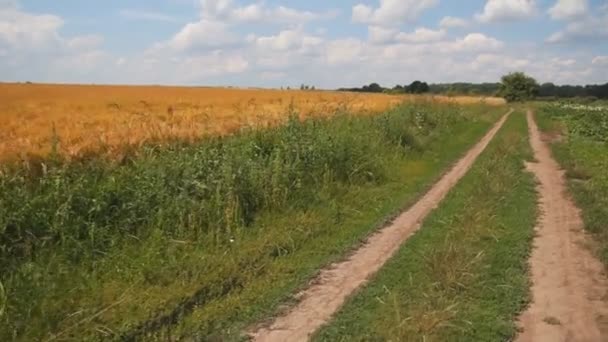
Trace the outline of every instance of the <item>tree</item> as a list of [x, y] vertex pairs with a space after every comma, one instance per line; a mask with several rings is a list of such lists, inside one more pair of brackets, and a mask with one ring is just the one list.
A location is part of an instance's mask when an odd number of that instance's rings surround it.
[[426, 82], [422, 82], [418, 80], [417, 80], [413, 82], [407, 87], [407, 92], [414, 94], [420, 94], [429, 92], [430, 88], [428, 84]]
[[522, 72], [515, 72], [501, 77], [500, 94], [509, 102], [525, 101], [532, 99], [538, 95], [540, 87], [536, 80]]
[[372, 83], [368, 86], [363, 86], [361, 90], [361, 91], [365, 92], [378, 93], [382, 93], [384, 89], [377, 83]]

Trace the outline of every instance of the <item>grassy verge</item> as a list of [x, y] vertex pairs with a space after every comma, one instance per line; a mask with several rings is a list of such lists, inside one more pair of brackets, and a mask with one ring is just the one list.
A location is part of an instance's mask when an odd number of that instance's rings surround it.
[[523, 161], [532, 157], [527, 138], [527, 125], [521, 112], [515, 112], [470, 171], [450, 193], [437, 210], [432, 213], [423, 226], [360, 292], [351, 298], [330, 324], [322, 329], [314, 339], [318, 341], [507, 341], [516, 334], [514, 319], [526, 303], [528, 296], [527, 263], [536, 215], [534, 177], [523, 169]]
[[608, 117], [608, 108], [605, 104], [590, 106], [574, 106], [570, 104], [539, 104], [536, 117], [540, 128], [550, 141], [554, 156], [566, 171], [570, 193], [581, 210], [586, 229], [592, 233], [599, 249], [598, 253], [603, 262], [608, 265]]
[[364, 238], [390, 214], [412, 201], [484, 133], [504, 109], [494, 109], [486, 115], [487, 107], [457, 107], [445, 105], [421, 104], [400, 107], [383, 115], [364, 117], [341, 115], [326, 120], [290, 121], [288, 125], [190, 145], [153, 146], [117, 165], [100, 159], [68, 164], [53, 158], [40, 165], [6, 166], [0, 176], [0, 272], [6, 301], [0, 323], [0, 340], [32, 340], [55, 338], [62, 340], [137, 339], [169, 339], [187, 337], [237, 339], [246, 325], [270, 314], [321, 267], [337, 259]]

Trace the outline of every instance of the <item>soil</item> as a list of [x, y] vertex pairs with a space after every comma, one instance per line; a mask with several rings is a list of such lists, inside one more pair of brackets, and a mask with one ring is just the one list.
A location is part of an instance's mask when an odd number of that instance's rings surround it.
[[522, 330], [516, 341], [522, 342], [597, 341], [608, 341], [608, 307], [605, 297], [608, 292], [608, 283], [603, 265], [592, 253], [588, 247], [590, 242], [583, 229], [584, 225], [579, 210], [567, 195], [564, 172], [552, 157], [548, 145], [542, 138], [531, 111], [527, 115], [529, 125], [530, 139], [536, 162], [527, 164], [527, 168], [536, 175], [538, 182], [537, 188], [540, 198], [539, 202], [541, 215], [537, 225], [533, 251], [530, 261], [532, 288], [532, 303], [520, 318], [520, 326]]

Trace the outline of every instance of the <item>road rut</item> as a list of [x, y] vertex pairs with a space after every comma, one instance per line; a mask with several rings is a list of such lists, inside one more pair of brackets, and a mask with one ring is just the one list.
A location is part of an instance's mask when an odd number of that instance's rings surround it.
[[365, 244], [357, 250], [346, 260], [321, 271], [310, 287], [299, 294], [300, 302], [289, 311], [278, 317], [268, 326], [262, 327], [251, 333], [253, 341], [264, 342], [305, 341], [319, 328], [330, 320], [332, 316], [343, 304], [349, 295], [366, 282], [368, 278], [379, 270], [411, 235], [418, 230], [423, 220], [442, 200], [456, 183], [466, 174], [477, 158], [484, 150], [502, 126], [512, 111], [508, 111], [493, 127], [465, 156], [456, 163], [451, 170], [447, 173], [414, 205], [395, 219], [391, 224], [371, 236]]
[[579, 210], [566, 194], [566, 186], [564, 174], [557, 162], [551, 156], [550, 149], [544, 141], [534, 120], [532, 112], [528, 112], [527, 117], [529, 125], [530, 140], [537, 162], [527, 164], [528, 169], [534, 173], [538, 180], [537, 188], [540, 195], [540, 206], [541, 216], [536, 228], [537, 235], [534, 241], [534, 247], [530, 261], [533, 302], [520, 318], [520, 325], [523, 330], [518, 337], [518, 342], [608, 341], [608, 306], [604, 298], [608, 289], [608, 283], [603, 266], [585, 246], [588, 241], [583, 230], [584, 226]]

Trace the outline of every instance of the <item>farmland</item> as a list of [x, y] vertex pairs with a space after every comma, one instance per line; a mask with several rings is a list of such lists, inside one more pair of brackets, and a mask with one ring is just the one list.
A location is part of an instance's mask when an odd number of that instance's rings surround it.
[[[585, 226], [598, 244], [578, 243], [544, 253], [550, 259], [559, 257], [570, 278], [582, 279], [579, 285], [603, 284], [602, 272], [591, 268], [593, 258], [582, 245], [588, 246], [608, 264], [606, 149], [608, 125], [606, 109], [602, 104], [546, 103], [506, 106], [503, 99], [250, 89], [2, 84], [0, 152], [0, 340], [30, 341], [35, 340], [95, 341], [100, 340], [204, 340], [237, 341], [249, 337], [257, 341], [283, 340], [280, 335], [323, 341], [377, 340], [505, 340], [541, 330], [527, 326], [561, 329], [525, 308], [535, 300], [534, 274], [550, 272], [540, 264], [548, 236], [573, 241], [578, 238], [577, 212], [560, 189], [562, 176], [543, 144], [549, 143], [557, 160], [566, 170], [568, 188], [581, 210]], [[602, 326], [592, 319], [604, 302], [591, 302], [566, 285], [560, 301], [586, 308], [583, 323], [597, 337]], [[550, 317], [571, 329], [578, 322], [567, 320], [568, 313], [559, 312]], [[560, 199], [546, 202], [547, 189]], [[549, 205], [556, 202], [567, 209], [562, 213]], [[544, 133], [542, 143], [533, 117]]]
[[[247, 127], [264, 127], [286, 122], [289, 111], [298, 114], [301, 118], [330, 115], [337, 112], [362, 113], [375, 113], [388, 109], [405, 100], [408, 96], [393, 96], [381, 94], [362, 94], [333, 92], [248, 89], [167, 87], [144, 86], [140, 87], [20, 84], [0, 84], [0, 159], [5, 160], [23, 159], [29, 156], [46, 156], [53, 150], [71, 159], [93, 154], [104, 154], [118, 159], [129, 151], [125, 147], [137, 147], [152, 141], [180, 140], [193, 142], [205, 136], [230, 134]], [[480, 102], [480, 98], [466, 97], [453, 98], [436, 97], [437, 101], [446, 102], [471, 103]], [[502, 99], [490, 98], [482, 100], [490, 104], [503, 105]], [[410, 96], [410, 100], [420, 99]]]
[[[436, 101], [409, 101], [391, 106], [400, 97], [358, 95], [354, 98], [371, 107], [317, 109], [318, 115], [297, 115], [295, 108], [308, 102], [307, 97], [339, 96], [332, 93], [286, 92], [296, 99], [283, 113], [252, 128], [227, 112], [205, 118], [205, 124], [218, 130], [204, 135], [140, 136], [133, 153], [116, 164], [116, 157], [128, 144], [118, 139], [111, 159], [92, 152], [85, 158], [63, 158], [70, 153], [63, 147], [48, 156], [42, 153], [38, 163], [4, 163], [0, 177], [0, 263], [2, 290], [0, 338], [6, 340], [60, 339], [64, 340], [202, 338], [238, 339], [248, 326], [271, 315], [324, 266], [339, 259], [400, 209], [412, 203], [505, 112], [505, 107], [485, 104], [459, 104], [447, 98]], [[39, 86], [48, 90], [47, 100], [40, 100], [31, 108], [48, 108], [47, 127], [55, 127], [57, 139], [66, 142], [66, 134], [77, 131], [84, 141], [96, 136], [83, 130], [87, 115], [108, 120], [104, 130], [113, 131], [112, 108], [81, 93], [72, 103], [66, 95], [52, 94], [52, 86]], [[138, 89], [125, 88], [124, 98], [114, 99], [121, 109], [142, 105], [140, 96], [127, 93]], [[151, 93], [149, 107], [166, 112], [167, 103], [179, 103], [177, 97], [157, 105]], [[221, 122], [234, 117], [234, 133]], [[57, 108], [72, 108], [72, 119]], [[343, 94], [335, 102], [353, 98], [351, 94]], [[42, 110], [39, 125], [27, 127], [44, 127]], [[180, 127], [191, 130], [192, 122]], [[61, 130], [73, 121], [72, 129]], [[3, 113], [3, 118], [17, 117]]]

